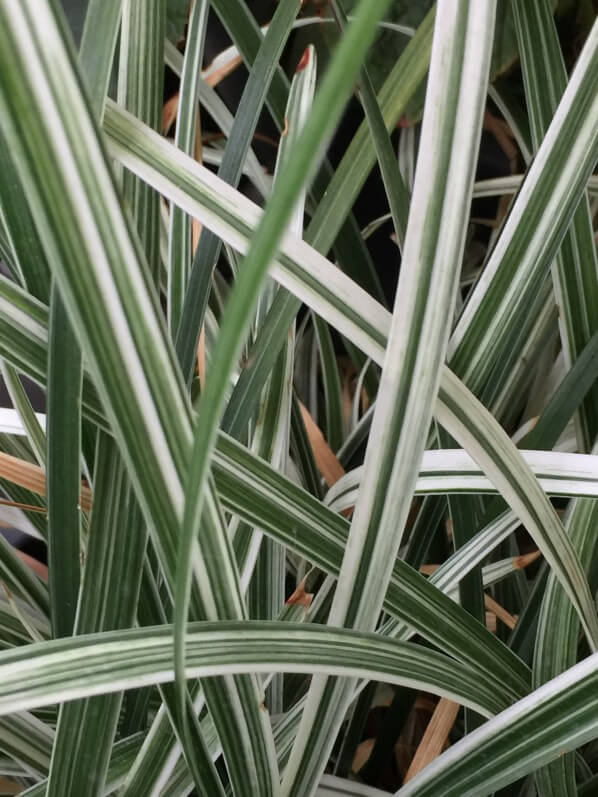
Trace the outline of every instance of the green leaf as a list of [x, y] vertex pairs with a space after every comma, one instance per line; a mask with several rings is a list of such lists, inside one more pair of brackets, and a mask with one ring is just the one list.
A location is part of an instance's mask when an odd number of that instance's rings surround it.
[[[165, 13], [165, 0], [123, 0], [118, 83], [118, 102], [155, 130], [160, 130], [162, 116]], [[130, 208], [154, 279], [156, 279], [159, 271], [159, 195], [149, 186], [125, 171], [122, 177], [122, 190], [123, 198]]]
[[[142, 740], [142, 734], [136, 734], [120, 740], [113, 746], [110, 760], [104, 794], [110, 794], [116, 789], [120, 787], [129, 768], [133, 757], [140, 747]], [[43, 780], [21, 793], [30, 797], [45, 797], [47, 786], [47, 781]], [[8, 719], [12, 722], [15, 719], [12, 716]]]
[[297, 200], [316, 165], [321, 151], [344, 107], [359, 60], [372, 40], [376, 22], [385, 9], [382, 3], [374, 11], [369, 0], [362, 0], [358, 13], [342, 42], [314, 102], [311, 114], [298, 140], [293, 158], [283, 178], [277, 182], [227, 305], [227, 312], [213, 354], [213, 360], [218, 363], [218, 369], [211, 370], [206, 389], [202, 396], [187, 484], [183, 528], [178, 555], [178, 571], [175, 601], [175, 661], [179, 690], [182, 686], [184, 656], [184, 635], [191, 589], [191, 559], [202, 518], [210, 461], [230, 376], [249, 325], [262, 283]]
[[[353, 217], [349, 212], [350, 204], [348, 204], [344, 216], [339, 216], [339, 225], [331, 240], [336, 236], [335, 247], [342, 268], [380, 300], [384, 301], [380, 282]], [[213, 4], [232, 38], [236, 43], [247, 64], [252, 65], [261, 39], [261, 34], [252, 15], [242, 1], [216, 0]], [[275, 72], [267, 103], [274, 120], [280, 131], [284, 130], [284, 106], [287, 90], [286, 80], [280, 69]], [[313, 202], [319, 201], [326, 193], [331, 174], [330, 168], [325, 161], [315, 178], [311, 193]], [[285, 317], [294, 318], [300, 305], [289, 297], [285, 311]], [[289, 326], [281, 324], [274, 344], [279, 350], [283, 331]], [[326, 251], [330, 247], [329, 243], [322, 251]]]
[[[216, 91], [202, 79], [199, 83], [199, 99], [200, 103], [214, 120], [224, 135], [228, 137], [234, 124], [234, 117]], [[250, 148], [246, 157], [245, 167], [251, 176], [252, 180], [263, 196], [267, 196], [271, 188], [270, 184], [252, 148]], [[165, 56], [166, 64], [181, 78], [183, 70], [183, 56], [170, 41], [165, 41]], [[203, 152], [207, 163], [207, 148], [203, 148]], [[223, 160], [219, 151], [220, 157], [219, 163]]]
[[[50, 544], [63, 539], [82, 577], [73, 637], [52, 640], [50, 595], [33, 561], [0, 539], [0, 775], [29, 794], [213, 795], [376, 794], [362, 782], [319, 777], [324, 768], [348, 777], [367, 713], [395, 686], [399, 725], [421, 689], [463, 704], [446, 752], [404, 787], [407, 794], [591, 794], [598, 753], [594, 700], [597, 659], [588, 651], [597, 641], [595, 534], [598, 456], [588, 454], [594, 433], [598, 335], [594, 323], [596, 256], [591, 214], [595, 204], [597, 30], [587, 2], [551, 18], [549, 1], [498, 7], [496, 26], [466, 35], [460, 19], [489, 19], [494, 4], [440, 0], [429, 78], [434, 11], [423, 19], [420, 2], [409, 6], [417, 32], [393, 19], [407, 7], [401, 0], [385, 3], [363, 0], [353, 29], [343, 0], [333, 0], [330, 16], [294, 18], [296, 0], [278, 3], [273, 23], [260, 28], [248, 1], [87, 0], [72, 10], [85, 25], [78, 60], [57, 0], [0, 1], [0, 136], [4, 154], [0, 192], [0, 357], [16, 409], [0, 408], [0, 521], [43, 543], [48, 538], [45, 489], [56, 508], [57, 478], [94, 505], [63, 529], [51, 523]], [[206, 260], [200, 301], [182, 285], [177, 312], [186, 312], [189, 368], [179, 367], [167, 283], [178, 267], [187, 271], [189, 219], [198, 219], [204, 239], [224, 242], [222, 262]], [[301, 416], [298, 395], [319, 422], [346, 473], [327, 493]], [[184, 78], [176, 146], [158, 130], [165, 68]], [[329, 102], [309, 108], [315, 60], [310, 49], [292, 83], [285, 71], [299, 60], [297, 28], [316, 41]], [[184, 27], [203, 28], [209, 4], [232, 43], [202, 71], [200, 35]], [[518, 27], [523, 66], [487, 86], [493, 56], [511, 60], [513, 21]], [[122, 18], [119, 55], [128, 111], [105, 99]], [[489, 632], [480, 608], [483, 587], [516, 619]], [[397, 739], [382, 724], [364, 779], [371, 784]], [[187, 383], [203, 317], [208, 378]], [[486, 181], [499, 147], [527, 171]], [[205, 168], [192, 158], [197, 107], [205, 120]], [[182, 570], [178, 558], [187, 498], [195, 510]], [[223, 62], [234, 69], [240, 57], [247, 67], [214, 89], [208, 85]], [[395, 129], [420, 107], [429, 81], [424, 128]], [[186, 650], [175, 685], [174, 641], [187, 621]], [[391, 37], [400, 54], [374, 82], [368, 68], [387, 59]], [[538, 566], [519, 568], [531, 541], [546, 555]], [[213, 173], [233, 161], [240, 191]], [[165, 36], [167, 13], [179, 10], [176, 44]], [[400, 281], [393, 319], [382, 289]], [[183, 580], [189, 588], [188, 619], [175, 604]], [[227, 92], [236, 79], [248, 86], [240, 107]], [[71, 335], [57, 336], [56, 295]], [[277, 157], [275, 182], [255, 154]], [[326, 40], [334, 32], [341, 61], [330, 60]], [[61, 579], [55, 550], [50, 559], [50, 582]], [[45, 474], [46, 422], [53, 461]], [[346, 116], [338, 111], [351, 92], [356, 95]]]
[[[147, 522], [167, 588], [174, 593], [176, 547], [183, 507], [183, 478], [191, 446], [191, 412], [146, 265], [124, 217], [102, 146], [75, 77], [72, 55], [65, 48], [48, 4], [23, 5], [16, 14], [1, 14], [2, 22], [0, 69], [8, 76], [0, 102], [3, 123], [10, 127], [30, 202], [35, 208], [38, 227], [84, 353], [94, 375]], [[228, 758], [238, 755], [241, 723], [248, 723], [240, 756], [254, 755], [256, 772], [270, 780], [267, 746], [260, 744], [270, 734], [254, 677], [212, 681], [204, 688]], [[211, 577], [202, 579], [203, 597], [212, 603], [220, 597], [239, 602], [241, 596], [227, 589], [210, 592], [219, 581], [221, 558], [207, 557]], [[207, 540], [228, 544], [216, 497], [210, 493], [210, 521], [214, 530]], [[60, 96], [56, 115], [45, 114], [44, 103], [48, 96]], [[240, 706], [233, 734], [229, 722], [231, 704]], [[43, 81], [31, 74], [34, 63], [42, 70]], [[194, 612], [200, 612], [199, 595], [194, 594]], [[227, 586], [236, 585], [229, 567]], [[144, 439], [152, 451], [136, 445]], [[245, 777], [244, 785], [251, 790], [252, 782]], [[34, 116], [35, 125], [24, 124]], [[85, 184], [84, 201], [79, 189]], [[64, 150], [68, 157], [56, 154]]]
[[[329, 184], [326, 194], [313, 216], [306, 234], [306, 239], [320, 251], [326, 252], [330, 248], [339, 229], [374, 164], [376, 156], [373, 143], [368, 132], [368, 124], [364, 121], [359, 128]], [[428, 70], [435, 10], [430, 10], [387, 77], [378, 95], [378, 102], [388, 130], [392, 129], [406, 110], [407, 104], [420, 85]]]
[[82, 74], [87, 87], [91, 106], [101, 120], [110, 80], [120, 23], [123, 0], [89, 0], [82, 35], [78, 59]]
[[17, 412], [26, 431], [29, 443], [40, 466], [45, 467], [46, 451], [46, 441], [45, 434], [35, 413], [19, 376], [15, 369], [4, 361], [0, 365], [4, 382], [10, 396], [11, 401]]
[[24, 195], [22, 186], [8, 144], [0, 131], [0, 168], [3, 176], [0, 182], [0, 199], [2, 206], [1, 216], [6, 236], [6, 244], [10, 247], [14, 260], [13, 264], [21, 284], [42, 301], [48, 301], [50, 292], [50, 280], [48, 263], [40, 245], [40, 241], [31, 212]]
[[[566, 362], [574, 362], [597, 328], [594, 310], [598, 287], [596, 254], [588, 198], [583, 196], [552, 269], [552, 279], [559, 312], [562, 344]], [[534, 148], [539, 146], [568, 82], [555, 26], [547, 2], [531, 6], [515, 1], [513, 8], [519, 45]], [[564, 591], [552, 573], [549, 578], [539, 620], [534, 663], [535, 683], [543, 683], [575, 663], [579, 628], [577, 619]], [[590, 568], [595, 548], [590, 531], [594, 523], [595, 502], [577, 500], [571, 505], [568, 520], [568, 533], [586, 571]], [[536, 782], [543, 795], [573, 795], [577, 794], [573, 756], [568, 754], [536, 774]], [[580, 451], [588, 450], [596, 435], [594, 388], [591, 388], [576, 418]]]
[[[566, 363], [572, 365], [598, 328], [598, 270], [589, 202], [587, 196], [583, 196], [571, 222], [570, 228], [564, 238], [551, 273], [559, 313], [562, 344]], [[530, 5], [519, 2], [512, 4], [521, 57], [524, 82], [529, 112], [534, 151], [540, 146], [567, 85], [567, 76], [548, 0]], [[589, 392], [576, 418], [581, 452], [589, 450], [598, 431], [598, 421], [595, 408], [598, 395], [594, 386]]]
[[[293, 385], [295, 330], [294, 323], [287, 332], [287, 340], [262, 391], [259, 412], [252, 437], [252, 450], [283, 472], [287, 468], [293, 403]], [[248, 596], [250, 616], [259, 619], [277, 619], [285, 601], [286, 550], [279, 543], [267, 538], [263, 540], [261, 530], [250, 530], [246, 525], [235, 533], [235, 547], [238, 551], [238, 539], [241, 532], [255, 544], [259, 540], [259, 549], [250, 583]], [[316, 60], [314, 48], [309, 46], [302, 59], [303, 68], [297, 71], [293, 78], [286, 110], [287, 130], [279, 148], [274, 177], [274, 185], [281, 179], [289, 161], [293, 156], [296, 144], [311, 110], [316, 78]], [[281, 714], [283, 709], [283, 682], [281, 676], [274, 676], [267, 690], [267, 704], [271, 714]], [[272, 280], [268, 280], [258, 304], [255, 325], [259, 327], [262, 316], [274, 300], [278, 291], [285, 292]], [[304, 191], [295, 207], [290, 227], [298, 236], [302, 235], [304, 210], [306, 196]], [[245, 581], [251, 571], [251, 556], [242, 563], [238, 558]]]
[[166, 32], [169, 39], [176, 44], [183, 38], [185, 31], [185, 27], [188, 21], [189, 11], [189, 4], [188, 0], [166, 0]]
[[54, 284], [51, 299], [49, 326], [47, 445], [46, 459], [47, 469], [48, 537], [49, 586], [50, 597], [53, 636], [70, 636], [73, 632], [81, 578], [80, 550], [81, 430], [81, 388], [82, 368], [81, 351], [75, 337], [58, 286]]
[[[534, 657], [534, 685], [540, 685], [574, 665], [577, 659], [579, 631], [579, 621], [562, 587], [550, 573], [540, 612]], [[590, 568], [597, 548], [594, 532], [598, 510], [598, 502], [578, 499], [570, 505], [567, 520], [567, 531], [587, 572]], [[547, 795], [576, 794], [574, 761], [572, 755], [562, 756], [549, 767], [538, 772], [535, 777], [540, 790]]]
[[323, 777], [318, 788], [316, 793], [317, 797], [382, 797], [387, 793], [354, 781], [346, 780], [327, 775]]
[[[164, 325], [150, 296], [148, 275], [123, 216], [97, 134], [75, 80], [72, 60], [62, 44], [59, 31], [47, 4], [36, 3], [34, 15], [25, 3], [3, 28], [2, 69], [8, 80], [1, 100], [23, 101], [27, 97], [28, 118], [39, 108], [33, 88], [29, 69], [17, 69], [24, 37], [13, 37], [13, 24], [23, 25], [28, 34], [27, 62], [45, 65], [46, 82], [36, 90], [51, 97], [60, 84], [60, 94], [69, 97], [69, 109], [66, 117], [40, 114], [41, 124], [27, 125], [28, 135], [17, 135], [12, 126], [19, 118], [26, 119], [21, 113], [4, 113], [1, 119], [12, 127], [30, 202], [35, 207], [37, 224], [45, 247], [52, 255], [52, 266], [94, 378], [100, 387], [113, 426], [121, 440], [153, 439], [154, 457], [132, 445], [124, 446], [127, 460], [143, 497], [143, 506], [154, 505], [147, 517], [165, 521], [155, 538], [161, 552], [167, 539], [169, 516], [171, 533], [175, 534], [177, 489], [181, 508], [182, 496], [176, 475], [190, 441], [190, 411], [175, 371], [172, 350], [167, 347]], [[13, 311], [32, 346], [31, 356], [47, 335], [44, 325], [48, 309], [33, 303], [4, 281], [5, 300], [15, 304]], [[87, 193], [85, 206], [77, 192], [83, 178], [95, 188]], [[63, 146], [70, 154], [70, 159], [55, 157], [53, 148]], [[29, 315], [17, 309], [20, 302], [26, 302]], [[35, 30], [44, 29], [43, 41], [36, 38]], [[115, 342], [122, 336], [128, 338], [126, 347]], [[168, 573], [166, 552], [161, 562]], [[36, 178], [41, 171], [47, 177], [43, 182]], [[39, 153], [27, 160], [26, 151]], [[121, 388], [130, 385], [125, 398]], [[111, 301], [97, 301], [109, 294]], [[143, 378], [132, 377], [141, 370]], [[163, 420], [151, 425], [161, 415]]]
[[[465, 220], [468, 215], [481, 129], [489, 65], [489, 43], [494, 32], [494, 4], [477, 5], [465, 2], [437, 12], [420, 152], [416, 173], [401, 270], [376, 407], [365, 458], [364, 474], [329, 618], [331, 624], [365, 630], [375, 627], [400, 543], [425, 442], [421, 429], [427, 429], [432, 419], [457, 292], [459, 270], [465, 239]], [[318, 678], [313, 680], [283, 782], [284, 795], [311, 795], [321, 776], [355, 684]], [[450, 214], [445, 198], [451, 196]]]
[[341, 446], [343, 438], [343, 421], [342, 388], [333, 340], [329, 329], [326, 323], [315, 314], [313, 320], [319, 354], [320, 372], [323, 384], [325, 408], [325, 437], [332, 449], [336, 450]]
[[43, 777], [49, 770], [54, 734], [52, 729], [29, 712], [19, 712], [21, 713], [0, 718], [0, 748], [14, 759], [18, 760], [28, 773], [38, 777]]
[[[242, 171], [268, 90], [277, 70], [279, 60], [293, 23], [300, 9], [299, 0], [283, 0], [279, 5], [255, 60], [238, 107], [233, 126], [228, 137], [218, 174], [225, 182], [237, 187]], [[212, 273], [220, 252], [221, 242], [210, 230], [202, 234], [193, 262], [184, 305], [176, 338], [177, 351], [184, 376], [189, 380], [193, 370], [199, 336], [208, 300]]]
[[521, 447], [549, 449], [554, 446], [577, 407], [598, 376], [598, 333], [596, 333], [567, 373], [542, 412], [537, 424], [525, 436], [520, 442]]
[[[219, 438], [214, 461], [218, 489], [226, 509], [236, 513], [247, 522], [264, 530], [276, 539], [315, 562], [319, 567], [334, 573], [338, 572], [348, 531], [347, 521], [321, 505], [311, 496], [251, 455], [241, 446], [222, 434]], [[386, 610], [404, 619], [427, 638], [436, 641], [443, 649], [449, 647], [458, 658], [466, 651], [470, 661], [479, 661], [494, 672], [497, 665], [503, 668], [507, 684], [513, 677], [513, 669], [518, 663], [501, 644], [479, 624], [472, 621], [456, 606], [440, 599], [426, 581], [398, 560]], [[84, 394], [85, 410], [101, 421], [96, 394], [88, 388]], [[447, 611], [447, 622], [439, 625], [436, 618]]]
[[517, 333], [530, 301], [544, 279], [578, 205], [598, 155], [598, 132], [594, 121], [598, 100], [592, 88], [598, 79], [598, 24], [594, 24], [556, 112], [528, 173], [483, 273], [471, 294], [452, 335], [449, 350], [449, 364], [475, 394], [489, 401], [496, 384], [489, 381], [498, 355], [504, 353], [512, 364], [517, 349], [512, 347], [511, 338]]
[[294, 155], [283, 178], [276, 184], [259, 228], [256, 233], [228, 303], [226, 319], [223, 324], [213, 353], [213, 360], [218, 363], [218, 369], [212, 369], [201, 403], [187, 485], [183, 531], [179, 548], [179, 569], [175, 602], [175, 664], [179, 689], [182, 685], [184, 654], [184, 634], [189, 604], [191, 584], [191, 557], [204, 511], [204, 496], [208, 478], [210, 461], [228, 382], [250, 322], [252, 312], [268, 267], [302, 190], [314, 169], [321, 151], [344, 107], [359, 60], [371, 41], [377, 20], [384, 10], [379, 4], [374, 13], [369, 0], [363, 0], [356, 18], [343, 40], [315, 99], [311, 114], [297, 142]]
[[[176, 122], [175, 145], [190, 156], [194, 156], [195, 142], [198, 117], [198, 103], [200, 79], [209, 6], [208, 0], [198, 0], [194, 3], [190, 19], [180, 86], [178, 110]], [[168, 275], [168, 310], [171, 333], [175, 334], [179, 324], [180, 316], [193, 256], [191, 227], [192, 221], [183, 211], [173, 205], [170, 212]]]
[[[83, 583], [74, 631], [77, 635], [94, 632], [115, 630], [132, 626], [135, 620], [139, 587], [145, 550], [146, 532], [120, 456], [113, 440], [101, 432], [97, 448], [97, 458], [94, 469], [94, 507], [91, 520]], [[101, 696], [81, 701], [74, 701], [60, 708], [47, 791], [48, 796], [80, 793], [93, 794], [103, 792], [120, 709], [122, 695], [117, 693], [106, 697]]]
[[517, 449], [494, 419], [481, 413], [482, 405], [472, 397], [468, 415], [463, 415], [463, 403], [467, 390], [457, 378], [452, 375], [447, 377], [440, 390], [444, 403], [438, 407], [437, 415], [439, 422], [446, 427], [451, 424], [451, 433], [472, 455], [499, 488], [511, 507], [517, 514], [544, 555], [578, 612], [590, 645], [594, 649], [598, 644], [598, 620], [593, 599], [584, 573], [575, 550], [565, 532], [557, 514], [536, 480], [530, 473]]
[[[489, 493], [497, 491], [497, 487], [471, 455], [461, 448], [428, 450], [424, 452], [414, 490], [415, 494], [424, 495], [430, 494]], [[535, 476], [545, 493], [552, 495], [598, 497], [598, 469], [595, 456], [548, 451], [521, 451], [516, 453]], [[325, 502], [333, 511], [341, 512], [354, 506], [364, 474], [364, 465], [347, 472], [326, 494]], [[484, 412], [484, 425], [489, 420]], [[502, 454], [496, 458], [497, 463], [502, 458]], [[459, 394], [453, 393], [454, 398]]]
[[45, 584], [18, 558], [13, 547], [0, 534], [0, 572], [2, 581], [7, 587], [41, 614], [42, 618], [49, 618], [50, 610], [48, 591]]
[[[479, 679], [471, 669], [444, 655], [413, 644], [383, 639], [377, 635], [302, 623], [243, 621], [189, 624], [186, 672], [188, 678], [205, 678], [236, 672], [330, 672], [411, 686], [462, 701], [489, 717], [504, 707], [504, 701], [497, 698], [492, 679]], [[173, 680], [172, 655], [172, 626], [161, 626], [54, 640], [0, 653], [0, 715], [49, 704], [114, 692], [148, 683], [166, 683]]]
[[[109, 102], [107, 106], [104, 127], [108, 135], [111, 152], [121, 163], [151, 183], [164, 195], [181, 206], [239, 252], [245, 253], [261, 215], [260, 209], [249, 200], [141, 124]], [[301, 299], [377, 362], [381, 362], [389, 323], [389, 314], [382, 306], [307, 243], [288, 233], [283, 240], [279, 258], [271, 265], [270, 276]], [[287, 324], [288, 309], [282, 306], [280, 316]], [[298, 303], [290, 314], [291, 321], [299, 307]]]

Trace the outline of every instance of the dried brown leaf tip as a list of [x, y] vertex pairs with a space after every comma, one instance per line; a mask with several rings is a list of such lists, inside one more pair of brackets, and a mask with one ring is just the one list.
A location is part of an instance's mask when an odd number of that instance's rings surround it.
[[305, 589], [305, 579], [303, 579], [295, 590], [286, 601], [286, 605], [298, 605], [302, 606], [306, 609], [310, 608], [313, 598], [313, 593], [308, 593]]
[[513, 565], [515, 569], [522, 569], [526, 567], [535, 561], [541, 556], [541, 552], [538, 550], [531, 552], [527, 554], [521, 555], [513, 559]]
[[176, 118], [179, 104], [179, 94], [178, 92], [170, 98], [163, 106], [162, 121], [162, 131], [163, 135], [167, 135]]
[[303, 70], [307, 67], [310, 62], [311, 57], [310, 48], [311, 47], [307, 47], [304, 51], [298, 64], [297, 63], [296, 71], [297, 73]]
[[326, 441], [322, 432], [313, 419], [306, 407], [300, 401], [300, 410], [307, 434], [314, 453], [317, 467], [328, 485], [330, 487], [344, 475], [345, 471], [340, 462]]

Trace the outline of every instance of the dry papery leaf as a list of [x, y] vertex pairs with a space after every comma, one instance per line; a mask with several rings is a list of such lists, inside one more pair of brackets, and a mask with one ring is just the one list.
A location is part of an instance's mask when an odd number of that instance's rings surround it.
[[[44, 470], [38, 466], [0, 451], [0, 477], [4, 478], [13, 483], [25, 488], [38, 495], [45, 496], [46, 492], [46, 478]], [[81, 483], [80, 508], [89, 512], [92, 502], [92, 494], [88, 485]]]
[[410, 766], [404, 778], [404, 782], [407, 782], [439, 755], [445, 747], [451, 730], [457, 717], [460, 705], [446, 698], [441, 698], [438, 703], [414, 756]]
[[518, 618], [507, 611], [507, 610], [491, 597], [485, 594], [484, 598], [485, 608], [495, 614], [497, 618], [503, 622], [510, 630], [514, 629]]

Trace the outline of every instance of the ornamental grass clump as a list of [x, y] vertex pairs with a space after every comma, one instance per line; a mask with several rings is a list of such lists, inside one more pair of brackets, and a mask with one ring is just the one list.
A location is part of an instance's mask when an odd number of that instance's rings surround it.
[[598, 23], [593, 5], [497, 0], [266, 2], [259, 8], [243, 0], [0, 0], [0, 358], [6, 397], [0, 416], [1, 543], [0, 549], [0, 794], [64, 796], [374, 797], [386, 793], [424, 797], [592, 795], [598, 790], [598, 581], [598, 266], [596, 252], [598, 129]]

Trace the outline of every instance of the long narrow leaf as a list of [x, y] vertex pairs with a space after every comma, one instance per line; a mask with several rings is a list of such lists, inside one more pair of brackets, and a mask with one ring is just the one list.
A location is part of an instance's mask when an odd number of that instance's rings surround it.
[[73, 632], [81, 578], [80, 555], [81, 428], [81, 389], [82, 367], [81, 352], [70, 323], [58, 286], [54, 283], [50, 306], [48, 376], [49, 396], [46, 435], [47, 447], [48, 555], [52, 627], [54, 636], [70, 636]]
[[[575, 213], [552, 270], [552, 279], [559, 311], [562, 343], [567, 364], [574, 362], [598, 327], [598, 266], [593, 236], [591, 215], [588, 199], [584, 195]], [[567, 84], [567, 76], [549, 4], [543, 1], [532, 5], [515, 1], [513, 8], [527, 99], [534, 150], [538, 150]], [[589, 450], [598, 431], [595, 409], [598, 392], [593, 388], [577, 416], [580, 450]]]
[[[279, 5], [259, 52], [244, 91], [226, 147], [218, 174], [226, 182], [236, 187], [242, 174], [242, 170], [268, 89], [276, 72], [281, 53], [291, 30], [292, 24], [300, 9], [299, 0], [282, 0]], [[189, 378], [192, 371], [198, 339], [208, 300], [212, 272], [220, 251], [221, 241], [210, 231], [202, 235], [194, 259], [188, 287], [188, 293], [176, 338], [178, 355], [184, 375]]]
[[478, 410], [483, 406], [472, 398], [467, 418], [463, 416], [461, 398], [467, 391], [463, 384], [451, 374], [440, 389], [444, 400], [438, 411], [438, 420], [444, 425], [451, 425], [453, 436], [471, 452], [475, 459], [479, 462], [508, 499], [510, 505], [519, 516], [543, 553], [578, 612], [590, 645], [594, 650], [598, 644], [598, 620], [593, 599], [584, 572], [577, 555], [556, 513], [535, 479], [529, 479], [529, 474], [519, 453], [497, 422], [487, 416], [483, 422], [474, 408], [477, 402]]
[[[81, 634], [131, 627], [135, 619], [140, 578], [145, 547], [146, 532], [115, 441], [103, 433], [98, 444], [94, 478], [95, 505], [91, 521], [84, 580], [74, 633]], [[117, 693], [107, 698], [99, 697], [62, 706], [59, 713], [47, 794], [59, 796], [70, 793], [93, 794], [103, 791], [122, 696]]]
[[[179, 691], [183, 684], [185, 652], [185, 634], [191, 587], [191, 560], [202, 518], [210, 462], [228, 382], [247, 330], [263, 279], [301, 192], [316, 165], [323, 143], [327, 140], [344, 107], [358, 64], [373, 38], [376, 22], [385, 10], [386, 2], [374, 4], [369, 0], [361, 0], [355, 19], [342, 41], [312, 107], [312, 112], [301, 134], [288, 169], [275, 188], [228, 302], [226, 319], [221, 328], [213, 356], [219, 367], [212, 370], [202, 397], [186, 491], [185, 510], [182, 535], [179, 547], [177, 585], [175, 600], [175, 662]], [[181, 691], [179, 696], [180, 708], [183, 708]]]
[[14, 407], [20, 418], [32, 449], [39, 464], [45, 467], [46, 451], [46, 445], [45, 434], [34, 411], [26, 391], [16, 370], [3, 360], [1, 366], [2, 376]]
[[[354, 298], [358, 290], [354, 285], [349, 289], [350, 282], [337, 270], [328, 268], [327, 261], [304, 244], [293, 241], [293, 269], [297, 268], [303, 271], [305, 281], [300, 284], [286, 272], [285, 276], [275, 271], [276, 277], [291, 290], [298, 292], [309, 302], [315, 303], [312, 280], [317, 280], [318, 286], [317, 301], [318, 311], [323, 314], [330, 312], [336, 326], [346, 333], [379, 363], [382, 359], [382, 353], [378, 341], [384, 340], [387, 327], [385, 316], [380, 312], [381, 308], [374, 309], [376, 303], [365, 294], [361, 294], [357, 304]], [[217, 223], [219, 228], [228, 227], [229, 234], [238, 242], [237, 233], [233, 233], [228, 223], [215, 222], [213, 214], [208, 215], [205, 209], [208, 202], [213, 208], [217, 201], [215, 187], [209, 186], [209, 199], [204, 193], [204, 218], [209, 223]], [[445, 389], [451, 390], [449, 373], [445, 372], [442, 383]], [[314, 268], [310, 269], [309, 278], [305, 271], [305, 265], [309, 262], [313, 262]], [[305, 246], [305, 257], [302, 261], [303, 269], [299, 263], [299, 251], [303, 251]], [[237, 195], [233, 201], [236, 206], [245, 204]], [[208, 177], [202, 174], [203, 184], [207, 188], [210, 181]], [[183, 197], [172, 185], [170, 189], [175, 196]], [[567, 571], [562, 568], [561, 572], [564, 580], [568, 580]], [[241, 214], [245, 218], [252, 212], [247, 204], [247, 211]], [[339, 309], [342, 304], [343, 309], [340, 314], [337, 310], [330, 310], [332, 305]], [[450, 425], [450, 414], [444, 418], [444, 423]], [[591, 615], [586, 612], [586, 622], [591, 623]], [[290, 262], [285, 257], [280, 259], [290, 266]], [[331, 284], [335, 284], [335, 291], [331, 290]], [[479, 431], [483, 434], [483, 427], [479, 427]], [[237, 246], [245, 246], [237, 242]]]
[[514, 357], [516, 350], [510, 342], [530, 298], [544, 279], [582, 196], [598, 155], [598, 129], [595, 124], [598, 102], [594, 86], [598, 78], [598, 20], [592, 28], [566, 90], [524, 182], [482, 276], [476, 285], [453, 333], [449, 347], [450, 365], [475, 394], [479, 395], [486, 385], [499, 352], [511, 352], [509, 356]]
[[[504, 702], [496, 697], [491, 678], [481, 680], [468, 668], [443, 655], [410, 643], [382, 639], [377, 635], [304, 624], [250, 621], [241, 623], [199, 623], [189, 625], [187, 676], [204, 678], [238, 672], [311, 672], [317, 670], [409, 685], [461, 700], [490, 717], [504, 707]], [[147, 683], [165, 683], [173, 680], [172, 655], [172, 626], [162, 626], [56, 640], [0, 653], [0, 715], [53, 703], [118, 691]]]
[[[101, 119], [106, 98], [112, 69], [121, 15], [122, 0], [89, 0], [79, 50], [79, 62], [90, 97], [90, 104]], [[102, 42], [102, 46], [98, 46], [98, 42]]]
[[[235, 512], [247, 522], [268, 531], [276, 539], [316, 562], [318, 566], [331, 572], [338, 572], [348, 529], [347, 521], [318, 504], [315, 499], [250, 455], [244, 448], [225, 436], [220, 436], [214, 463], [221, 498], [228, 510]], [[407, 567], [394, 582], [400, 591], [404, 583], [408, 590], [397, 595], [388, 611], [398, 612], [428, 638], [441, 639], [440, 646], [449, 645], [458, 657], [467, 649], [470, 642], [475, 642], [476, 650], [475, 656], [489, 667], [501, 663], [510, 678], [518, 660], [505, 661], [507, 650], [478, 623], [461, 628], [465, 617], [439, 626], [437, 622], [438, 613], [450, 608], [452, 614], [458, 613], [458, 608], [449, 604], [443, 608], [435, 599], [425, 580], [420, 578]], [[36, 337], [35, 359], [37, 376], [43, 383], [44, 343], [44, 328], [41, 321], [34, 324], [30, 334], [41, 335], [41, 339]], [[84, 394], [86, 412], [102, 424], [106, 423], [96, 394], [88, 384]], [[34, 302], [28, 310], [34, 316], [41, 311]], [[455, 629], [460, 640], [449, 641]], [[443, 629], [447, 632], [439, 638], [438, 631]], [[416, 593], [416, 603], [409, 603]], [[15, 299], [23, 298], [17, 292]], [[319, 540], [322, 534], [327, 540]]]
[[[190, 407], [150, 282], [149, 272], [126, 223], [93, 121], [89, 116], [74, 73], [72, 55], [66, 51], [49, 5], [37, 3], [20, 5], [16, 13], [1, 5], [2, 53], [0, 67], [7, 78], [2, 95], [3, 120], [10, 128], [46, 251], [50, 253], [61, 291], [105, 404], [150, 531], [168, 589], [174, 593], [176, 544], [183, 505], [182, 480], [191, 445]], [[234, 758], [239, 752], [239, 729], [248, 722], [242, 756], [253, 755], [255, 778], [271, 779], [267, 739], [270, 732], [254, 678], [242, 677], [209, 683], [211, 709], [229, 757]], [[223, 558], [206, 555], [210, 574], [201, 581], [206, 602], [241, 601], [233, 569], [222, 569]], [[206, 539], [227, 544], [226, 536], [216, 497], [210, 492], [210, 522], [219, 528]], [[229, 731], [230, 704], [240, 707], [234, 735]], [[44, 109], [47, 97], [68, 97], [70, 102], [59, 101], [50, 114]], [[242, 698], [235, 697], [236, 688], [246, 689]], [[150, 445], [140, 448], [135, 441], [143, 440]], [[199, 595], [195, 595], [195, 611], [199, 611]], [[36, 123], [25, 124], [34, 115]]]
[[[182, 71], [175, 139], [175, 145], [190, 156], [194, 155], [198, 108], [199, 86], [209, 5], [208, 0], [195, 0], [191, 14], [187, 38], [185, 58]], [[192, 260], [192, 248], [191, 219], [178, 208], [173, 206], [171, 210], [169, 231], [168, 298], [169, 325], [172, 333], [175, 334], [179, 324], [182, 306]]]
[[[494, 5], [445, 2], [438, 6], [420, 152], [405, 242], [404, 254], [376, 409], [366, 453], [365, 471], [329, 619], [330, 624], [369, 630], [375, 626], [401, 539], [400, 534], [408, 513], [417, 471], [425, 443], [421, 430], [429, 426], [438, 389], [457, 290], [457, 277], [464, 245], [464, 221], [469, 211], [489, 65], [489, 44], [494, 30]], [[355, 684], [314, 678], [283, 782], [284, 795], [311, 795], [321, 775]], [[451, 196], [450, 214], [442, 197]]]
[[[160, 130], [163, 87], [163, 55], [166, 0], [122, 0], [122, 17], [118, 90], [118, 102], [155, 130]], [[125, 171], [123, 175], [123, 194], [131, 209], [152, 274], [156, 279], [159, 269], [159, 196], [151, 187]]]

